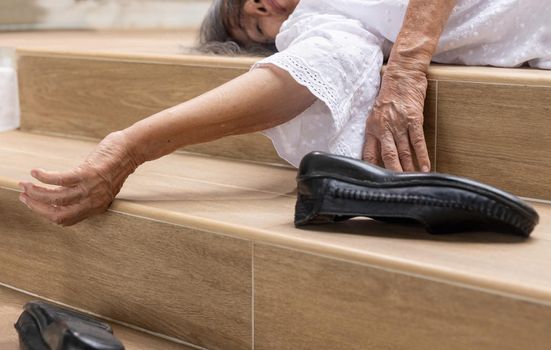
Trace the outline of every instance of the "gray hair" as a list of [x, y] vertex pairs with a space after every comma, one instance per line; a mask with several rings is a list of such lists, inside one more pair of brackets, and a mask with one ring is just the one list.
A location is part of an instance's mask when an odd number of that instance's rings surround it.
[[200, 29], [198, 50], [203, 53], [207, 53], [221, 55], [261, 55], [266, 56], [278, 52], [274, 44], [266, 44], [250, 43], [246, 45], [241, 45], [232, 38], [227, 27], [231, 17], [239, 18], [244, 0], [213, 0], [205, 18], [202, 23]]

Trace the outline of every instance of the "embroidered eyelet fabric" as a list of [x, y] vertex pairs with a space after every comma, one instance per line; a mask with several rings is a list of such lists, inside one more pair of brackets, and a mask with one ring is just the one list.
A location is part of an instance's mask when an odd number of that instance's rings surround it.
[[307, 87], [318, 100], [298, 117], [278, 127], [265, 131], [266, 135], [271, 138], [279, 155], [296, 167], [304, 155], [314, 150], [355, 157], [360, 157], [363, 144], [366, 117], [369, 111], [366, 107], [372, 105], [378, 90], [383, 56], [380, 46], [380, 39], [365, 30], [359, 21], [336, 15], [313, 15], [308, 11], [303, 14], [299, 11], [294, 16], [293, 25], [289, 25], [277, 36], [277, 45], [284, 49], [256, 64], [253, 69], [260, 66], [273, 65], [285, 70], [299, 83]]
[[[312, 106], [291, 121], [263, 132], [272, 140], [279, 155], [294, 166], [298, 166], [303, 156], [312, 151], [322, 151], [361, 159], [366, 122], [378, 92], [383, 58], [387, 56], [400, 30], [407, 7], [408, 0], [301, 0], [295, 11], [283, 25], [275, 41], [279, 52], [255, 64], [253, 68], [276, 66], [286, 71], [300, 84], [307, 87], [318, 99]], [[469, 65], [489, 65], [503, 67], [515, 67], [526, 63], [534, 67], [551, 70], [551, 4], [542, 0], [459, 0], [442, 35], [436, 52], [433, 58], [433, 62]]]

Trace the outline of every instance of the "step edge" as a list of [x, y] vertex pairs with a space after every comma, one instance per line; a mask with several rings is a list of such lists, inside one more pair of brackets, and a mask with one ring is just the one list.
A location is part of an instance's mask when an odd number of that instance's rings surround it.
[[427, 79], [432, 80], [477, 83], [483, 83], [513, 85], [547, 86], [551, 86], [551, 71], [525, 67], [519, 68], [510, 68], [479, 66], [461, 66], [432, 64], [429, 68]]
[[23, 56], [33, 57], [61, 58], [94, 60], [105, 61], [105, 60], [112, 61], [134, 63], [166, 64], [186, 66], [205, 67], [236, 69], [244, 69], [248, 70], [252, 65], [262, 58], [260, 57], [230, 57], [210, 55], [170, 54], [138, 53], [127, 53], [107, 51], [77, 51], [50, 49], [46, 48], [42, 49], [32, 48], [34, 49], [16, 49], [16, 53], [19, 58]]
[[[548, 306], [551, 306], [551, 289], [537, 288], [458, 271], [428, 264], [421, 263], [392, 256], [342, 247], [277, 233], [268, 230], [227, 223], [186, 214], [153, 208], [146, 205], [116, 199], [110, 207], [109, 212], [115, 213], [203, 231], [249, 241], [258, 244], [266, 244], [299, 251], [306, 253], [349, 262], [411, 276], [472, 289], [481, 290], [495, 294]], [[0, 189], [19, 192], [16, 181], [2, 177], [0, 177]]]

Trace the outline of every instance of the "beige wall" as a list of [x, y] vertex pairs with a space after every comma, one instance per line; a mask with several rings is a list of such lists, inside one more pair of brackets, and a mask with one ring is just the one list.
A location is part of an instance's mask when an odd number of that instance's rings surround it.
[[140, 28], [182, 28], [197, 27], [200, 23], [209, 4], [210, 0], [0, 0], [0, 30], [56, 29], [71, 29]]

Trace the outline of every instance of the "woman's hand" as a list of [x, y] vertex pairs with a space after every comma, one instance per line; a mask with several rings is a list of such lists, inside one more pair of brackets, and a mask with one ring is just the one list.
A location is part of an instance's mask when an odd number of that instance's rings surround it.
[[421, 171], [430, 172], [430, 164], [423, 129], [423, 109], [427, 86], [426, 74], [433, 55], [436, 49], [442, 32], [458, 0], [410, 0], [401, 29], [390, 53], [387, 68], [383, 76], [381, 89], [373, 110], [367, 122], [366, 139], [364, 146], [363, 160], [378, 164], [380, 159], [386, 168], [396, 171], [415, 171], [414, 158], [416, 158]]
[[416, 171], [415, 157], [420, 170], [426, 172], [430, 171], [430, 164], [423, 129], [423, 114], [427, 85], [426, 74], [419, 70], [405, 68], [398, 64], [389, 64], [383, 76], [381, 88], [372, 112], [367, 121], [366, 130], [366, 137], [363, 154], [363, 159], [371, 163], [378, 164], [382, 162], [387, 169], [398, 171]]
[[19, 185], [23, 192], [20, 195], [20, 200], [39, 215], [59, 225], [68, 226], [75, 224], [90, 216], [106, 211], [117, 194], [128, 176], [136, 169], [139, 164], [132, 155], [127, 139], [123, 132], [109, 134], [86, 159], [82, 164], [72, 170], [64, 172], [49, 172], [39, 169], [33, 169], [30, 174], [42, 183], [58, 186], [54, 188], [48, 188], [23, 181]]

